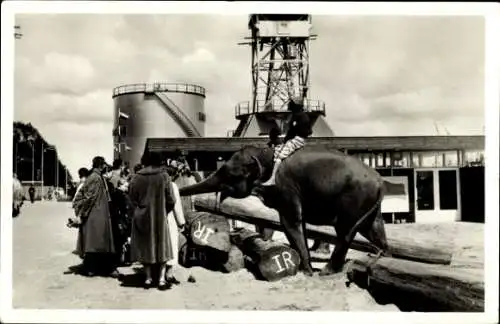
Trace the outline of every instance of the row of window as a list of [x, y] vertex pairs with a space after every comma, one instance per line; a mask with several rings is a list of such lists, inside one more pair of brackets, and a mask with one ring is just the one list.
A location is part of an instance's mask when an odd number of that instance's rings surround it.
[[468, 165], [484, 165], [484, 151], [468, 151], [462, 152], [459, 150], [450, 150], [452, 151], [430, 152], [406, 152], [366, 153], [352, 154], [360, 159], [366, 164], [372, 167], [412, 167], [416, 168], [421, 167], [456, 167]]

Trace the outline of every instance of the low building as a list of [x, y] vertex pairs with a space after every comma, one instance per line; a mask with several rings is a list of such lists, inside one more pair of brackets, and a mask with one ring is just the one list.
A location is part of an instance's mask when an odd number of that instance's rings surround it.
[[[336, 149], [357, 157], [365, 163], [376, 169], [383, 177], [392, 182], [404, 183], [407, 190], [404, 195], [386, 197], [382, 205], [384, 216], [387, 222], [436, 222], [465, 221], [484, 222], [485, 205], [484, 198], [484, 156], [485, 136], [401, 136], [399, 137], [320, 137], [310, 138], [307, 145], [327, 150]], [[226, 138], [148, 138], [145, 150], [161, 152], [165, 158], [173, 157], [179, 151], [184, 152], [192, 169], [208, 172], [216, 170], [221, 160], [225, 160], [244, 145], [266, 146], [267, 138], [244, 138], [228, 137]]]

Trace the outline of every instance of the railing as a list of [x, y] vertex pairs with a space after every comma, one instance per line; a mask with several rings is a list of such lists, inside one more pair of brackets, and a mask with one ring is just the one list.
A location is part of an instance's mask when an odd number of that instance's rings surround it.
[[[285, 104], [281, 101], [271, 101], [266, 105], [264, 100], [257, 101], [256, 113], [265, 112], [288, 112], [288, 104]], [[324, 114], [325, 112], [325, 103], [321, 101], [317, 100], [312, 100], [306, 99], [304, 107], [304, 111], [309, 112], [318, 112]], [[238, 103], [235, 107], [235, 113], [236, 117], [252, 114], [252, 110], [251, 103], [248, 101]]]
[[178, 92], [194, 94], [205, 96], [206, 91], [203, 87], [196, 85], [192, 84], [176, 83], [168, 83], [157, 82], [153, 83], [143, 83], [123, 85], [113, 89], [113, 97], [129, 93], [146, 92]]
[[236, 105], [235, 108], [235, 116], [239, 116], [246, 115], [250, 114], [251, 110], [249, 101], [244, 101], [246, 102], [241, 102]]
[[192, 137], [194, 136], [201, 137], [201, 135], [194, 124], [191, 121], [182, 111], [177, 105], [164, 94], [160, 92], [155, 92], [155, 94], [163, 103], [166, 107], [173, 115], [177, 122], [186, 133], [187, 135]]

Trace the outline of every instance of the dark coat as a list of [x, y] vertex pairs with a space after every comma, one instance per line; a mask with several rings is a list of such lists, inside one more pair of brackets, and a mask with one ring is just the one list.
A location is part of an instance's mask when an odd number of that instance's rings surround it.
[[110, 194], [111, 198], [110, 211], [113, 229], [113, 234], [115, 246], [117, 253], [122, 253], [123, 246], [125, 242], [130, 235], [130, 210], [129, 212], [130, 207], [128, 201], [128, 194], [116, 188], [111, 181], [107, 181], [108, 187]]
[[289, 129], [285, 138], [285, 142], [295, 137], [295, 136], [299, 136], [305, 138], [309, 137], [312, 133], [312, 128], [311, 124], [310, 119], [306, 112], [301, 111], [293, 114], [290, 123]]
[[157, 167], [146, 167], [138, 172], [132, 179], [129, 188], [129, 194], [131, 203], [133, 207], [131, 243], [131, 260], [147, 264], [152, 264], [163, 263], [173, 259], [172, 245], [169, 230], [167, 214], [172, 211], [175, 204], [175, 198], [172, 190], [170, 178], [164, 169]]
[[94, 169], [85, 182], [81, 189], [77, 194], [73, 203], [76, 215], [82, 218], [82, 224], [79, 228], [77, 246], [77, 252], [82, 258], [87, 253], [116, 253], [115, 248], [109, 202], [110, 196], [105, 180], [99, 171]]

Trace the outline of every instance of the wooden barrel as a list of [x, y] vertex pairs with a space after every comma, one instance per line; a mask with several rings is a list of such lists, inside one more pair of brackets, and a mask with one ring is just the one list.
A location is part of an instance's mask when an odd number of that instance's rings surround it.
[[260, 234], [246, 229], [240, 228], [231, 233], [231, 242], [240, 248], [244, 255], [248, 256], [253, 264], [252, 270], [257, 271], [256, 275], [261, 279], [269, 281], [274, 281], [279, 280], [285, 277], [296, 275], [300, 264], [300, 257], [297, 252], [287, 245], [270, 240], [266, 241]]
[[216, 250], [227, 253], [231, 250], [230, 235], [230, 228], [228, 220], [224, 217], [207, 212], [192, 211], [186, 214], [187, 233], [189, 233], [190, 239], [195, 245], [211, 247]]
[[202, 246], [194, 244], [187, 238], [184, 235], [180, 234], [179, 239], [179, 264], [182, 266], [187, 268], [199, 266], [211, 270], [225, 272], [225, 273], [237, 271], [244, 268], [244, 256], [237, 246], [231, 246], [228, 252], [226, 252], [214, 249], [208, 246]]
[[188, 268], [196, 266], [200, 266], [204, 267], [207, 261], [207, 257], [204, 249], [199, 247], [195, 246], [189, 242], [188, 238], [182, 234], [179, 234], [179, 250], [178, 261], [181, 266]]

